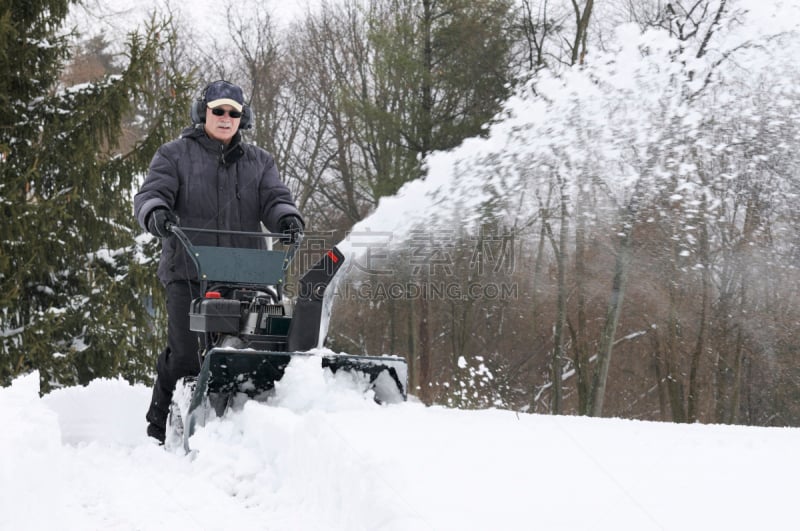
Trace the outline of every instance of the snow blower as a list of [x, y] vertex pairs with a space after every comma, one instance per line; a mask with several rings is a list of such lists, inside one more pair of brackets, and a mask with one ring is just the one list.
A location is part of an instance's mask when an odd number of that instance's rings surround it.
[[167, 445], [172, 448], [181, 445], [188, 453], [190, 436], [210, 418], [223, 416], [235, 399], [244, 396], [248, 399], [262, 399], [269, 396], [293, 357], [319, 356], [322, 369], [335, 373], [346, 371], [358, 379], [379, 403], [403, 402], [407, 396], [407, 365], [404, 359], [392, 356], [369, 356], [331, 353], [320, 349], [325, 339], [332, 301], [331, 282], [345, 261], [344, 255], [334, 246], [299, 279], [297, 296], [290, 302], [284, 294], [287, 270], [300, 246], [302, 238], [287, 246], [284, 251], [247, 248], [194, 245], [187, 233], [211, 233], [257, 238], [282, 238], [283, 234], [190, 228], [171, 225], [170, 230], [181, 243], [196, 267], [202, 296], [192, 301], [190, 311], [190, 330], [202, 333], [204, 345], [200, 353], [201, 370], [196, 378], [183, 378], [174, 394], [167, 422]]

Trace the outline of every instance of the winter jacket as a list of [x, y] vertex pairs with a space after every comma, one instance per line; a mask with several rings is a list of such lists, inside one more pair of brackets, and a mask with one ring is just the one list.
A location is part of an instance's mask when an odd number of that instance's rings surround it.
[[[208, 137], [201, 125], [184, 129], [180, 138], [161, 146], [152, 160], [147, 177], [134, 198], [134, 213], [140, 226], [146, 230], [148, 217], [154, 208], [167, 207], [178, 215], [180, 226], [255, 232], [260, 231], [260, 221], [272, 232], [278, 232], [278, 219], [289, 214], [300, 216], [287, 186], [280, 180], [273, 157], [266, 151], [256, 146], [242, 142], [238, 132], [228, 146]], [[176, 280], [197, 279], [197, 270], [174, 235], [163, 240], [158, 275], [164, 285]], [[194, 244], [233, 247], [263, 248], [266, 242], [261, 238], [186, 232]]]

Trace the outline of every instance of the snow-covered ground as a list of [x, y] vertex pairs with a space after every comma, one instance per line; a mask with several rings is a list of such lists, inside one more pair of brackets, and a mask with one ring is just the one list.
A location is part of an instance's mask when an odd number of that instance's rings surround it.
[[22, 377], [0, 392], [0, 530], [131, 530], [168, 529], [363, 530], [746, 529], [791, 529], [796, 525], [794, 486], [800, 474], [800, 429], [665, 424], [622, 420], [529, 415], [497, 410], [465, 411], [407, 403], [382, 407], [321, 371], [314, 359], [292, 365], [271, 403], [250, 403], [201, 429], [192, 437], [193, 457], [168, 452], [150, 443], [143, 434], [150, 389], [118, 380], [98, 380], [84, 388], [66, 388], [39, 398], [38, 373]]

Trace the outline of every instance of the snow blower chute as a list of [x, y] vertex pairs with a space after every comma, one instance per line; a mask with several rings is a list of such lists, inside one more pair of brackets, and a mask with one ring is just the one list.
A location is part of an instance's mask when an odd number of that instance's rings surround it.
[[267, 397], [293, 357], [319, 356], [322, 368], [336, 373], [342, 371], [350, 372], [374, 392], [375, 400], [382, 403], [400, 402], [407, 398], [407, 365], [404, 359], [391, 356], [368, 356], [314, 352], [324, 341], [332, 303], [331, 282], [346, 259], [337, 247], [333, 247], [300, 278], [293, 309], [284, 295], [286, 272], [302, 241], [296, 241], [283, 251], [234, 247], [196, 246], [186, 233], [212, 233], [257, 238], [281, 238], [283, 234], [190, 228], [173, 225], [169, 228], [183, 246], [197, 269], [201, 297], [192, 301], [189, 318], [191, 330], [204, 334], [204, 347], [200, 353], [201, 369], [196, 378], [187, 378], [180, 382], [171, 404], [167, 427], [168, 445], [189, 448], [188, 442], [196, 427], [204, 424], [211, 414], [222, 416], [235, 398], [244, 395], [250, 398]]

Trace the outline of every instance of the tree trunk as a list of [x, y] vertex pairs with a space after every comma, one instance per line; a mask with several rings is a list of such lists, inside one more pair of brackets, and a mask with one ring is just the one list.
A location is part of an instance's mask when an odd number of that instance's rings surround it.
[[557, 313], [554, 332], [554, 339], [552, 363], [552, 376], [553, 388], [551, 410], [552, 414], [560, 414], [562, 407], [562, 371], [564, 355], [564, 326], [566, 319], [566, 301], [567, 297], [566, 278], [566, 254], [568, 234], [568, 196], [564, 188], [566, 183], [561, 182], [561, 203], [559, 241], [557, 246], [553, 245], [557, 263], [558, 277]]
[[419, 301], [420, 306], [419, 329], [418, 339], [419, 343], [419, 384], [421, 388], [420, 397], [424, 403], [429, 404], [432, 402], [432, 359], [429, 328], [429, 303], [426, 297], [422, 296]]
[[668, 309], [666, 343], [664, 355], [666, 372], [664, 376], [666, 380], [672, 419], [675, 422], [681, 423], [686, 421], [686, 410], [684, 402], [684, 392], [678, 356], [678, 331], [679, 327], [677, 306], [678, 302], [677, 283], [680, 282], [676, 268], [679, 252], [673, 240], [672, 244], [668, 283], [668, 291], [669, 305]]
[[582, 205], [587, 203], [587, 193], [583, 191], [583, 187], [579, 187], [577, 206], [575, 214], [576, 225], [575, 238], [575, 265], [576, 307], [577, 320], [572, 336], [574, 352], [574, 361], [576, 369], [579, 410], [580, 414], [588, 415], [591, 389], [591, 376], [587, 342], [586, 337], [587, 322], [586, 309], [586, 270], [585, 263], [587, 259], [586, 252], [586, 222]]
[[623, 217], [623, 233], [616, 256], [614, 274], [612, 284], [612, 289], [606, 313], [605, 325], [600, 340], [597, 367], [594, 374], [592, 389], [590, 413], [591, 416], [602, 416], [604, 400], [611, 358], [613, 350], [614, 340], [624, 297], [625, 283], [629, 266], [629, 259], [634, 219], [633, 208]]
[[[546, 215], [543, 208], [539, 210], [542, 212], [542, 219], [536, 253], [534, 259], [533, 276], [533, 280], [531, 292], [531, 306], [533, 315], [537, 315], [539, 304], [539, 292], [541, 288], [542, 277], [545, 255], [545, 248], [547, 237], [547, 230]], [[536, 405], [536, 397], [535, 382], [531, 382], [532, 389], [531, 396], [530, 407], [533, 412]], [[533, 338], [539, 337], [537, 329], [538, 319], [533, 319], [531, 325], [530, 333]], [[533, 360], [536, 352], [532, 346], [528, 354], [529, 360]], [[538, 376], [532, 371], [531, 373], [534, 378]]]
[[593, 0], [587, 0], [583, 10], [578, 6], [577, 0], [572, 0], [576, 21], [576, 32], [572, 47], [571, 65], [583, 64], [585, 57], [589, 23], [593, 6]]
[[706, 347], [706, 341], [707, 319], [710, 294], [710, 280], [709, 265], [705, 263], [703, 265], [701, 295], [701, 308], [699, 318], [699, 328], [696, 343], [691, 357], [689, 381], [689, 390], [687, 400], [687, 421], [691, 423], [698, 421], [699, 383], [699, 372], [701, 359]]
[[699, 327], [695, 347], [691, 357], [690, 370], [689, 391], [687, 399], [687, 419], [689, 423], [697, 422], [699, 416], [700, 388], [700, 365], [706, 348], [711, 292], [711, 263], [708, 221], [709, 217], [708, 206], [704, 195], [700, 208], [699, 247], [699, 261], [702, 267], [701, 278], [701, 306], [699, 318]]
[[434, 70], [433, 57], [433, 21], [432, 0], [423, 0], [423, 17], [421, 23], [421, 29], [423, 36], [423, 66], [421, 92], [421, 110], [419, 138], [421, 155], [424, 159], [432, 149], [433, 129], [433, 89], [432, 78]]
[[408, 354], [407, 364], [408, 366], [408, 389], [415, 389], [420, 386], [417, 340], [418, 334], [416, 319], [416, 312], [415, 310], [416, 302], [413, 298], [408, 301], [408, 318], [407, 322]]
[[667, 379], [664, 375], [663, 364], [664, 366], [663, 353], [663, 348], [660, 340], [658, 331], [654, 331], [654, 333], [650, 334], [652, 345], [652, 353], [653, 365], [656, 381], [659, 404], [660, 419], [664, 421], [668, 420], [668, 390], [665, 384]]

